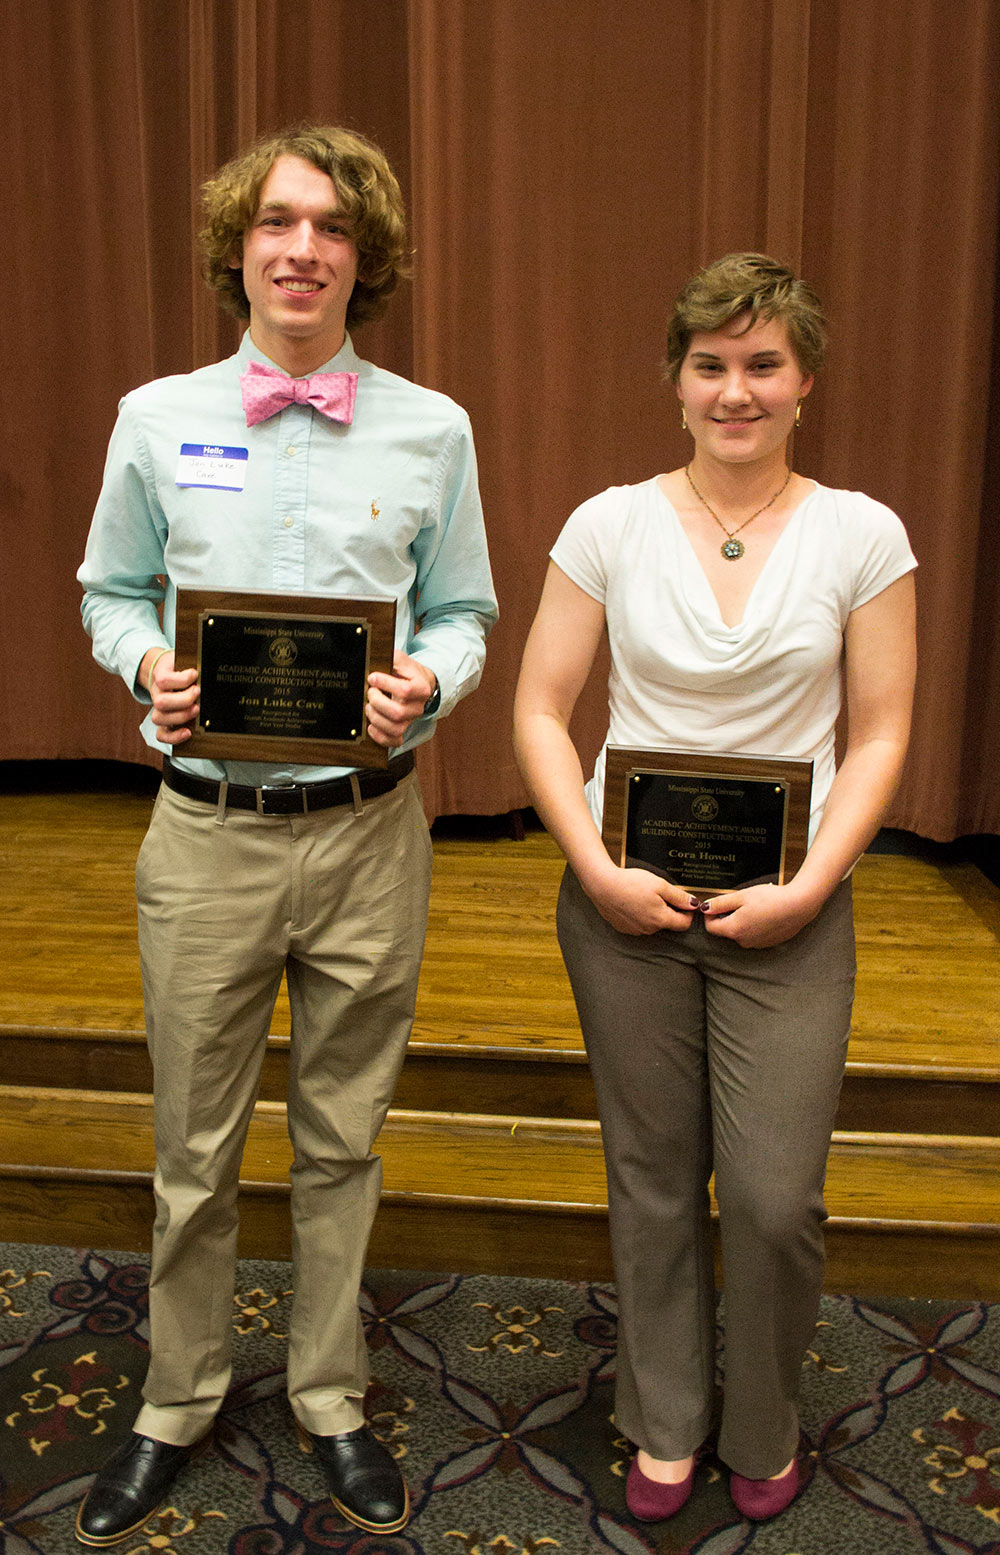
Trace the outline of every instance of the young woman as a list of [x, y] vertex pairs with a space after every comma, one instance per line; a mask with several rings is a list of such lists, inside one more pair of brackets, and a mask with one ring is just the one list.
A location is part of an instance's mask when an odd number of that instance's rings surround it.
[[[714, 1406], [715, 1308], [708, 1183], [714, 1171], [725, 1279], [725, 1386], [718, 1446], [738, 1509], [751, 1519], [776, 1515], [799, 1490], [797, 1391], [802, 1359], [814, 1329], [823, 1271], [823, 1180], [848, 1041], [855, 971], [849, 871], [878, 829], [899, 777], [907, 745], [915, 663], [913, 557], [898, 518], [862, 494], [827, 489], [788, 468], [788, 443], [826, 346], [823, 314], [813, 289], [766, 255], [732, 254], [705, 268], [681, 292], [668, 331], [668, 368], [694, 448], [688, 466], [593, 497], [574, 512], [558, 538], [525, 654], [516, 702], [515, 743], [532, 800], [568, 860], [558, 908], [559, 931], [597, 1089], [608, 1169], [611, 1230], [620, 1308], [616, 1425], [638, 1445], [626, 1488], [632, 1514], [649, 1521], [674, 1514], [688, 1498]], [[567, 731], [605, 629], [612, 653], [607, 745], [813, 759], [810, 848], [792, 880], [727, 891], [702, 907], [682, 888], [641, 867], [618, 868], [601, 843], [604, 752], [588, 785]], [[833, 740], [844, 680], [849, 718], [847, 749], [836, 771]]]

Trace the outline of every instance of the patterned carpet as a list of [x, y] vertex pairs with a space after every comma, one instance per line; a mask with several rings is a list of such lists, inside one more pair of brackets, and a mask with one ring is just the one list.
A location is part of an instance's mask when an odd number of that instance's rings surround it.
[[[631, 1555], [834, 1555], [997, 1555], [1000, 1550], [1000, 1307], [972, 1303], [826, 1298], [803, 1376], [803, 1445], [809, 1488], [781, 1519], [757, 1527], [741, 1521], [728, 1496], [725, 1475], [713, 1458], [701, 1465], [691, 1503], [670, 1523], [645, 1527], [629, 1519], [623, 1496], [629, 1449], [610, 1420], [614, 1366], [614, 1289], [549, 1281], [371, 1272], [362, 1297], [373, 1365], [369, 1412], [376, 1430], [401, 1461], [411, 1488], [415, 1513], [405, 1533], [381, 1539], [352, 1531], [333, 1511], [311, 1459], [298, 1452], [282, 1390], [290, 1267], [281, 1263], [243, 1262], [234, 1312], [236, 1378], [218, 1426], [216, 1445], [178, 1480], [172, 1504], [118, 1549], [128, 1555], [581, 1555], [606, 1550]], [[145, 1367], [147, 1263], [139, 1256], [0, 1244], [0, 1548], [4, 1555], [60, 1555], [81, 1549], [72, 1535], [75, 1512], [93, 1469], [130, 1428]]]

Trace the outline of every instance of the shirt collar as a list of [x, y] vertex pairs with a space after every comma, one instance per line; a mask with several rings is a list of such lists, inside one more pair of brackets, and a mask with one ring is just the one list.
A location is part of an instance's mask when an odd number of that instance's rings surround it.
[[[313, 370], [318, 373], [345, 372], [360, 372], [361, 360], [355, 352], [350, 335], [345, 333], [344, 344], [334, 357]], [[236, 357], [240, 370], [244, 369], [249, 361], [254, 361], [277, 368], [278, 371], [286, 371], [259, 349], [252, 340], [248, 328], [242, 338]]]

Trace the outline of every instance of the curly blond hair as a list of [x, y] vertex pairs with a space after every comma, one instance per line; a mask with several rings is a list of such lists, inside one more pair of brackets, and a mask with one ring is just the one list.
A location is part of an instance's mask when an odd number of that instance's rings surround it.
[[822, 366], [826, 348], [826, 321], [820, 300], [812, 287], [774, 259], [754, 252], [731, 253], [703, 268], [688, 281], [678, 297], [668, 326], [665, 376], [676, 383], [693, 334], [716, 331], [746, 313], [748, 330], [760, 320], [777, 319], [785, 323], [791, 348], [803, 373], [812, 375]]
[[329, 176], [337, 193], [339, 207], [350, 220], [358, 252], [358, 277], [349, 302], [346, 319], [348, 327], [381, 317], [400, 278], [409, 274], [409, 249], [401, 190], [386, 157], [376, 145], [354, 132], [338, 126], [299, 125], [258, 139], [249, 149], [223, 166], [202, 188], [206, 224], [198, 235], [205, 258], [205, 276], [209, 285], [220, 292], [225, 306], [246, 320], [251, 314], [240, 268], [232, 268], [232, 261], [241, 257], [243, 238], [258, 211], [261, 189], [276, 160], [285, 154], [301, 157]]

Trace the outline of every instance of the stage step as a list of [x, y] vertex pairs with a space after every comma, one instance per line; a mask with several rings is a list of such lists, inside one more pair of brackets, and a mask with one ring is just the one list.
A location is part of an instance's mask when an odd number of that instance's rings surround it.
[[[437, 1043], [413, 1039], [394, 1099], [399, 1108], [585, 1120], [597, 1117], [593, 1084], [584, 1052], [505, 1045]], [[1000, 1072], [971, 1065], [866, 1063], [849, 1060], [836, 1125], [846, 1131], [964, 1135], [994, 1135], [1000, 1132]], [[0, 1026], [0, 1076], [9, 1085], [140, 1092], [151, 1090], [152, 1074], [143, 1033], [75, 1028], [63, 1030]], [[280, 1102], [286, 1095], [289, 1038], [275, 1035], [268, 1043], [260, 1091], [261, 1098]]]
[[[378, 1142], [384, 1165], [384, 1195], [368, 1255], [371, 1264], [468, 1272], [498, 1271], [586, 1279], [610, 1279], [604, 1171], [598, 1126], [591, 1120], [504, 1117], [394, 1109]], [[1000, 1138], [907, 1134], [891, 1139], [863, 1132], [837, 1132], [828, 1173], [828, 1289], [873, 1294], [898, 1294], [1000, 1300]], [[152, 1217], [153, 1107], [147, 1094], [0, 1086], [0, 1223], [8, 1240], [133, 1248], [147, 1247]], [[243, 1166], [241, 1197], [241, 1251], [248, 1256], [287, 1257], [290, 1249], [287, 1209], [290, 1154], [283, 1103], [262, 1100], [255, 1110]]]

